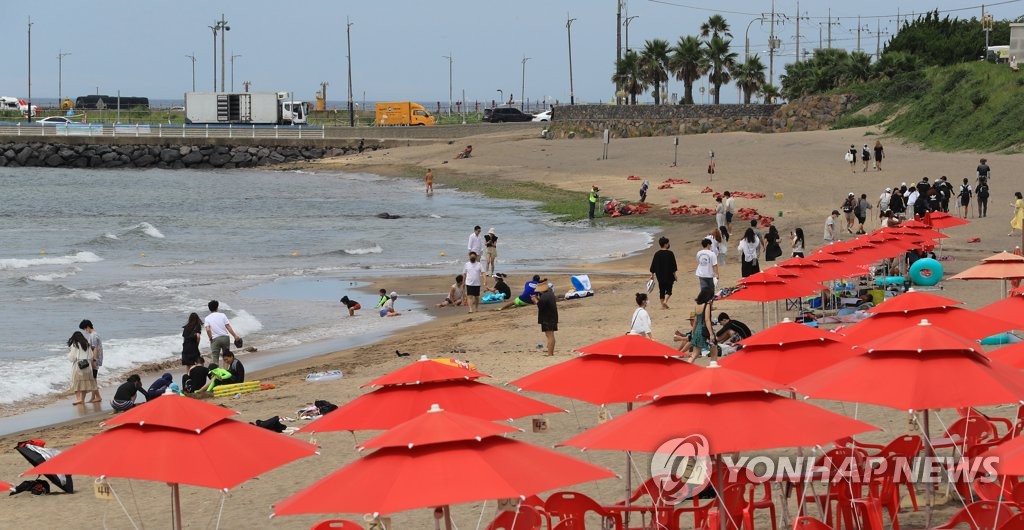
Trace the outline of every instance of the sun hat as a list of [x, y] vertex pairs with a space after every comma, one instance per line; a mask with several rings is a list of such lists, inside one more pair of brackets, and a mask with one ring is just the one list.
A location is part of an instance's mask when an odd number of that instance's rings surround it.
[[491, 227], [487, 233], [491, 235], [495, 235], [495, 228], [493, 227]]
[[891, 188], [887, 187], [886, 189], [885, 187], [885, 192], [891, 192], [892, 190]]
[[540, 283], [534, 290], [535, 293], [540, 293], [547, 292], [550, 288], [549, 284], [545, 283]]

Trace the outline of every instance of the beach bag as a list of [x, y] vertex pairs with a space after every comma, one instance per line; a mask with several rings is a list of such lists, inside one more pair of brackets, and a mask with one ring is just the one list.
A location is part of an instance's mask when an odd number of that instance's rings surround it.
[[14, 495], [28, 490], [33, 495], [39, 495], [48, 494], [50, 491], [49, 483], [41, 479], [36, 479], [34, 480], [27, 480], [17, 485], [9, 495]]
[[322, 415], [326, 414], [335, 410], [339, 407], [338, 406], [325, 400], [315, 400], [314, 405]]
[[845, 152], [847, 153], [844, 156], [844, 160], [847, 162], [852, 162], [854, 161], [854, 157], [853, 153], [849, 152]]
[[279, 416], [274, 416], [266, 420], [257, 420], [252, 424], [274, 432], [281, 433], [285, 431], [287, 427], [282, 423]]
[[978, 198], [987, 199], [989, 196], [989, 188], [987, 184], [983, 183], [978, 185], [976, 190]]
[[84, 370], [90, 368], [91, 364], [89, 360], [87, 359], [81, 359], [76, 362], [78, 363], [77, 364], [78, 368]]

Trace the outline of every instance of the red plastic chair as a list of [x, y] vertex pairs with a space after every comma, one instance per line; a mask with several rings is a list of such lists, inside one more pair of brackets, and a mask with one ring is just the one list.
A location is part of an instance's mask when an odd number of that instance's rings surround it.
[[793, 530], [833, 530], [832, 527], [823, 522], [813, 518], [805, 516], [801, 516], [796, 519], [793, 526]]
[[[777, 530], [776, 506], [772, 496], [771, 483], [767, 481], [754, 480], [752, 476], [741, 469], [737, 474], [737, 484], [745, 484], [750, 486], [748, 492], [751, 515], [753, 516], [760, 509], [766, 509], [769, 511], [770, 521], [772, 530]], [[756, 496], [759, 490], [761, 493], [760, 497]]]
[[726, 487], [721, 494], [721, 504], [717, 500], [709, 507], [704, 523], [695, 527], [704, 530], [721, 530], [721, 514], [719, 508], [723, 504], [726, 512], [726, 530], [753, 530], [753, 522], [749, 503], [747, 496], [748, 485], [742, 484], [734, 484]]
[[964, 454], [972, 447], [980, 443], [991, 441], [998, 437], [998, 431], [994, 424], [985, 417], [979, 414], [970, 414], [955, 421], [944, 433], [944, 438], [930, 440], [931, 445], [935, 449], [953, 448], [955, 453]]
[[[866, 472], [866, 466], [868, 458], [866, 451], [858, 447], [835, 447], [824, 454], [815, 463], [815, 468], [825, 468], [829, 480], [826, 493], [814, 495], [804, 495], [802, 483], [797, 485], [797, 492], [805, 503], [809, 501], [814, 503], [821, 508], [821, 519], [838, 529], [843, 522], [847, 528], [852, 527], [853, 515], [850, 500], [862, 496], [864, 482], [841, 477], [834, 476], [835, 471], [848, 470], [855, 466], [858, 478], [868, 476]], [[798, 515], [803, 515], [803, 505]], [[835, 510], [831, 507], [834, 501], [836, 505]], [[852, 465], [849, 459], [853, 459]]]
[[[885, 445], [867, 444], [855, 441], [851, 438], [846, 438], [836, 441], [836, 445], [853, 446], [867, 450], [869, 458], [890, 457], [901, 459], [909, 464], [921, 451], [923, 447], [923, 439], [917, 435], [901, 435]], [[906, 489], [915, 512], [919, 510], [913, 481], [910, 473], [904, 473], [897, 482]]]
[[855, 528], [862, 530], [885, 530], [884, 522], [881, 503], [878, 499], [869, 497], [870, 498], [856, 499], [852, 501], [855, 515], [857, 522]]
[[[671, 529], [671, 525], [675, 499], [671, 497], [669, 492], [665, 492], [666, 479], [659, 477], [651, 477], [634, 490], [629, 499], [629, 512], [634, 513], [638, 512], [643, 523], [642, 528]], [[606, 508], [619, 511], [625, 511], [625, 502], [623, 501]], [[646, 497], [650, 497], [650, 503], [639, 504]], [[646, 519], [650, 514], [651, 524], [647, 523]]]
[[1024, 513], [1018, 513], [1008, 519], [1004, 521], [1002, 525], [998, 527], [998, 530], [1024, 530]]
[[487, 526], [487, 530], [541, 530], [544, 524], [544, 520], [541, 514], [531, 506], [525, 505], [520, 505], [518, 512], [508, 511], [501, 511], [492, 522]]
[[944, 529], [953, 529], [965, 524], [971, 530], [997, 530], [1016, 514], [1014, 510], [1014, 505], [1010, 503], [1002, 503], [990, 501], [978, 501], [968, 505], [953, 515], [949, 521], [943, 525], [934, 528], [933, 530]]
[[363, 530], [362, 526], [350, 520], [338, 519], [331, 520], [324, 520], [311, 527], [311, 530]]
[[558, 519], [558, 526], [563, 526], [567, 530], [586, 530], [586, 514], [591, 511], [601, 517], [603, 522], [611, 521], [617, 530], [623, 530], [622, 520], [615, 514], [607, 510], [590, 497], [576, 492], [558, 492], [551, 495], [545, 502], [544, 510], [552, 517]]

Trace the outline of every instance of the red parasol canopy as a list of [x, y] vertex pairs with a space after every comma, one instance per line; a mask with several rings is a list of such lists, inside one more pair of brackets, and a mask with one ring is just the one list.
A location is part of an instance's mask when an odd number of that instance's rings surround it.
[[711, 365], [708, 369], [704, 369], [656, 388], [643, 395], [643, 399], [656, 401], [662, 398], [692, 396], [711, 396], [723, 394], [731, 394], [749, 392], [767, 392], [786, 389], [783, 385], [766, 380], [734, 369], [722, 367], [716, 363]]
[[785, 279], [769, 274], [761, 273], [747, 277], [740, 281], [741, 288], [728, 295], [724, 299], [764, 302], [793, 298], [798, 298], [819, 292], [823, 289], [821, 285], [798, 279]]
[[926, 214], [924, 218], [924, 223], [935, 229], [941, 229], [964, 225], [970, 223], [965, 219], [956, 217], [944, 212], [933, 211]]
[[236, 414], [236, 411], [199, 400], [174, 394], [164, 394], [141, 405], [132, 408], [103, 423], [107, 427], [132, 424], [167, 427], [198, 432], [213, 424]]
[[841, 362], [795, 382], [794, 387], [800, 392], [814, 398], [878, 404], [904, 410], [919, 410], [1003, 404], [1024, 400], [1024, 374], [990, 359], [982, 353], [978, 344], [923, 319], [919, 325], [906, 328], [864, 344], [865, 353]]
[[303, 427], [299, 432], [316, 432], [370, 430], [388, 429], [418, 416], [435, 403], [448, 410], [488, 420], [505, 420], [546, 413], [565, 412], [560, 409], [539, 401], [472, 380], [451, 380], [417, 385], [402, 385], [382, 387], [359, 397]]
[[397, 426], [359, 445], [358, 450], [373, 449], [388, 447], [402, 447], [411, 448], [416, 446], [466, 440], [481, 440], [486, 437], [519, 431], [517, 428], [469, 416], [446, 412], [434, 403], [426, 414]]
[[[699, 366], [671, 357], [615, 357], [604, 355], [585, 355], [543, 369], [511, 382], [513, 386], [526, 390], [578, 399], [599, 405], [614, 403], [626, 403], [635, 401], [638, 395], [673, 380], [700, 370]], [[681, 353], [673, 349], [676, 356]]]
[[576, 351], [584, 355], [603, 355], [623, 357], [674, 357], [680, 355], [677, 350], [641, 335], [631, 335], [627, 334], [604, 340], [579, 348]]
[[808, 257], [809, 260], [819, 264], [830, 275], [829, 279], [838, 279], [854, 277], [863, 275], [867, 273], [867, 269], [862, 265], [857, 265], [850, 263], [845, 259], [826, 252], [818, 251]]
[[819, 263], [803, 257], [793, 257], [780, 262], [774, 267], [765, 270], [764, 272], [772, 273], [775, 269], [780, 269], [789, 270], [797, 273], [800, 278], [806, 281], [817, 282], [821, 282], [835, 279], [834, 275]]
[[1011, 290], [1009, 296], [980, 308], [975, 312], [986, 316], [1005, 319], [1011, 321], [1017, 325], [1017, 329], [1024, 329], [1024, 298], [1024, 294], [1019, 290]]
[[839, 330], [851, 344], [863, 344], [885, 335], [907, 329], [925, 318], [936, 328], [942, 328], [970, 339], [979, 340], [994, 334], [1013, 329], [1016, 324], [997, 318], [979, 314], [968, 309], [957, 307], [939, 307], [903, 312], [876, 314], [849, 327]]
[[994, 361], [1010, 366], [1019, 370], [1024, 369], [1024, 342], [1001, 347], [988, 353], [988, 357]]
[[978, 456], [979, 460], [990, 462], [998, 475], [1008, 476], [1015, 475], [1024, 475], [1024, 437], [1019, 436], [1004, 443], [995, 446]]
[[981, 263], [953, 276], [952, 279], [968, 280], [981, 279], [1017, 279], [1024, 278], [1024, 257], [1009, 253], [1004, 251], [990, 257], [983, 259]]
[[[349, 464], [274, 506], [274, 515], [289, 515], [309, 513], [393, 513], [410, 509], [502, 498], [521, 498], [549, 490], [583, 482], [615, 477], [610, 471], [547, 449], [496, 436], [488, 436], [479, 441], [475, 438], [413, 446], [385, 447]], [[426, 418], [421, 415], [398, 428], [408, 431], [418, 431], [420, 422], [435, 422], [437, 418]], [[453, 423], [465, 425], [470, 419], [458, 418]]]
[[[817, 444], [875, 429], [871, 425], [798, 401], [760, 390], [717, 393], [698, 393], [662, 398], [588, 430], [560, 444], [585, 449], [620, 450], [655, 452], [667, 441], [699, 435], [705, 439], [711, 454]], [[742, 374], [723, 367], [713, 367], [680, 380], [676, 389], [688, 392], [700, 389], [684, 380], [700, 378], [722, 388], [725, 380], [733, 380], [731, 386], [737, 389], [761, 386], [768, 387], [777, 385]], [[735, 372], [707, 378], [708, 372]]]
[[424, 355], [419, 360], [399, 369], [371, 381], [360, 387], [385, 386], [403, 384], [413, 384], [462, 379], [469, 380], [488, 376], [467, 367], [451, 365], [433, 360]]
[[802, 324], [790, 322], [783, 322], [741, 341], [744, 348], [735, 353], [724, 358], [721, 362], [723, 366], [785, 385], [859, 353], [845, 342], [845, 337], [839, 334], [825, 331]]
[[912, 290], [903, 294], [890, 298], [875, 306], [866, 311], [873, 314], [906, 313], [928, 309], [943, 309], [961, 305], [962, 302], [949, 298], [927, 293]]

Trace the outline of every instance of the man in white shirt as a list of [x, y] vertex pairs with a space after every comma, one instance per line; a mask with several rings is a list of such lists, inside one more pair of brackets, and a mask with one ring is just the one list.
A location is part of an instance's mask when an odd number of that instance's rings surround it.
[[[469, 313], [472, 313], [478, 309], [481, 291], [481, 287], [484, 270], [484, 266], [479, 260], [479, 254], [474, 251], [469, 251], [469, 260], [464, 265], [463, 274], [466, 287], [466, 295], [468, 298]], [[479, 232], [479, 226], [476, 231]]]
[[835, 221], [839, 216], [839, 210], [833, 210], [830, 216], [826, 218], [825, 222], [823, 238], [826, 245], [835, 241], [836, 230], [835, 225]]
[[697, 265], [695, 273], [699, 280], [700, 288], [702, 292], [706, 290], [713, 293], [715, 288], [714, 280], [719, 277], [718, 258], [716, 254], [710, 250], [711, 244], [711, 240], [706, 238], [701, 241], [702, 249], [696, 253]]
[[219, 307], [219, 301], [213, 300], [208, 303], [210, 313], [204, 320], [206, 332], [210, 340], [211, 350], [211, 354], [214, 363], [220, 364], [220, 359], [222, 351], [230, 349], [230, 338], [234, 338], [237, 342], [240, 338], [233, 329], [228, 319], [224, 313], [218, 311]]
[[887, 187], [880, 196], [877, 204], [880, 218], [883, 218], [885, 211], [889, 209], [892, 193], [892, 189]]
[[474, 227], [474, 231], [469, 235], [467, 249], [468, 252], [475, 252], [478, 256], [482, 254], [483, 246], [481, 236], [480, 238], [481, 227], [478, 225]]
[[915, 206], [920, 197], [920, 191], [916, 188], [911, 188], [909, 195], [907, 199], [907, 214], [908, 218], [913, 218], [915, 210]]

